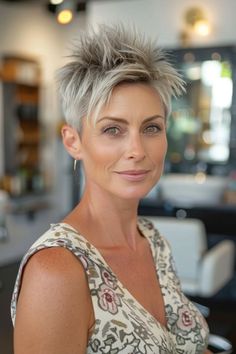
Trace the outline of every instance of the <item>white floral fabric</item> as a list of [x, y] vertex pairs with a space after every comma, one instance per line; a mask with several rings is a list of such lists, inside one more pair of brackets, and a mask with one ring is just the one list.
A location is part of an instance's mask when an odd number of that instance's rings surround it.
[[167, 242], [147, 219], [141, 218], [138, 223], [138, 227], [143, 236], [147, 238], [151, 249], [163, 297], [167, 322], [166, 328], [160, 324], [129, 292], [122, 284], [105, 261], [99, 251], [72, 227], [64, 223], [52, 224], [50, 229], [34, 243], [22, 260], [16, 282], [12, 299], [11, 309], [13, 325], [15, 321], [17, 301], [24, 267], [30, 257], [39, 250], [50, 247], [64, 247], [72, 252], [81, 262], [86, 272], [95, 315], [95, 325], [87, 346], [86, 354], [171, 354], [175, 353], [182, 354], [202, 354], [206, 350], [208, 339], [208, 326], [196, 307], [182, 293], [179, 281], [175, 271], [170, 248]]

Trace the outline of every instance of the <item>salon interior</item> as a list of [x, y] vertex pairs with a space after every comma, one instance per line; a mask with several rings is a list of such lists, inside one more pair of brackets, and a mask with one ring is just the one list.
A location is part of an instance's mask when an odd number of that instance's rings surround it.
[[236, 0], [86, 0], [62, 1], [56, 0], [9, 0], [0, 2], [0, 314], [0, 354], [13, 354], [12, 327], [9, 308], [12, 291], [21, 258], [30, 245], [53, 223], [59, 222], [79, 200], [83, 189], [83, 173], [80, 165], [73, 171], [73, 162], [63, 148], [60, 135], [63, 118], [55, 80], [55, 70], [67, 61], [67, 55], [80, 32], [97, 23], [132, 23], [145, 34], [158, 41], [159, 45], [168, 51], [169, 58], [182, 74], [186, 82], [186, 93], [180, 98], [172, 101], [172, 112], [168, 121], [168, 149], [164, 172], [160, 181], [140, 203], [139, 215], [149, 217], [170, 242], [178, 273], [184, 291], [199, 307], [204, 314], [210, 327], [215, 352], [236, 353], [236, 277], [235, 256], [236, 234], [236, 39], [235, 22]]

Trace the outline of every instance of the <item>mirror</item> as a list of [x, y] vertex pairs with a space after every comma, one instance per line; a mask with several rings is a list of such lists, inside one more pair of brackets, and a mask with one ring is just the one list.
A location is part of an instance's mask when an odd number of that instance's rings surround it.
[[182, 49], [171, 50], [171, 55], [172, 61], [181, 73], [186, 83], [186, 92], [183, 96], [172, 102], [172, 113], [169, 119], [169, 123], [167, 132], [169, 145], [167, 156], [167, 161], [169, 172], [194, 172], [198, 169], [206, 171], [211, 166], [228, 166], [231, 160], [232, 131], [235, 124], [235, 115], [233, 111], [234, 77], [235, 47], [219, 47], [217, 48], [204, 48]]

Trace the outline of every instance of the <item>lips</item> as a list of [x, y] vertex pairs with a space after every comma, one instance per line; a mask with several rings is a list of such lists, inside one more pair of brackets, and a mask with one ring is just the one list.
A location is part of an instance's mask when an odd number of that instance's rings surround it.
[[151, 170], [124, 170], [126, 171], [121, 171], [115, 172], [122, 177], [127, 180], [134, 181], [140, 181], [144, 179], [150, 171]]
[[129, 170], [125, 171], [121, 171], [116, 173], [123, 174], [138, 175], [147, 173], [149, 171], [147, 170]]

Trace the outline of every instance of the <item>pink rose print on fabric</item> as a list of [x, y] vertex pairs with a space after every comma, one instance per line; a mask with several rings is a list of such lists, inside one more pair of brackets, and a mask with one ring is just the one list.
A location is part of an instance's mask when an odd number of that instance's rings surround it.
[[102, 270], [101, 274], [104, 281], [107, 286], [109, 286], [109, 287], [114, 289], [116, 284], [115, 285], [115, 280], [113, 276], [106, 270]]
[[177, 325], [181, 330], [190, 331], [194, 328], [196, 327], [196, 322], [191, 313], [188, 307], [184, 305], [183, 307], [179, 308], [178, 315], [179, 319], [178, 317]]
[[98, 301], [99, 305], [103, 310], [108, 311], [113, 314], [116, 314], [118, 311], [118, 306], [122, 305], [120, 299], [114, 291], [105, 284], [102, 284], [98, 292]]

